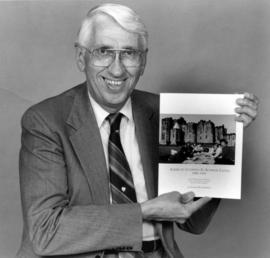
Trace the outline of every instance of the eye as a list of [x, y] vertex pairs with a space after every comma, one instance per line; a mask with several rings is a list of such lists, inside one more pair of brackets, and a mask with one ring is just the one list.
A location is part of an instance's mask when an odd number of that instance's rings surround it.
[[110, 51], [111, 52], [109, 49], [103, 48], [98, 48], [100, 49], [96, 49], [94, 53], [96, 54], [94, 55], [101, 56], [106, 56], [110, 55]]
[[135, 50], [124, 50], [123, 53], [124, 56], [131, 57], [135, 57], [137, 55], [137, 51]]

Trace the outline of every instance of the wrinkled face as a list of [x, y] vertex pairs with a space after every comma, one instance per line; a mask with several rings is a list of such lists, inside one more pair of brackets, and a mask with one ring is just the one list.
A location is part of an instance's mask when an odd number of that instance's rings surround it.
[[[101, 67], [95, 66], [90, 62], [91, 54], [86, 51], [82, 52], [80, 57], [83, 64], [81, 70], [85, 71], [89, 91], [92, 97], [106, 110], [111, 113], [116, 112], [124, 105], [134, 89], [137, 83], [139, 78], [143, 73], [146, 60], [144, 57], [139, 67], [124, 67], [118, 54], [112, 63], [107, 67]], [[99, 48], [124, 49], [136, 49], [143, 50], [140, 38], [138, 34], [128, 32], [122, 28], [108, 16], [104, 15], [97, 16], [92, 28], [91, 38], [88, 46], [84, 46], [91, 50]]]

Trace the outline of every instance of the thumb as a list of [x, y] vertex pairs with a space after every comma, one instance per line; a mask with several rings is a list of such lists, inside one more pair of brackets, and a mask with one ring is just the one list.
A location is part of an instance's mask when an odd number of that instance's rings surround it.
[[213, 198], [208, 197], [204, 197], [199, 199], [198, 200], [193, 202], [189, 204], [187, 208], [188, 208], [189, 212], [191, 212], [191, 214], [195, 212], [201, 208]]
[[181, 195], [180, 202], [183, 204], [190, 203], [188, 202], [192, 201], [195, 196], [195, 193], [191, 191], [189, 192], [187, 192]]

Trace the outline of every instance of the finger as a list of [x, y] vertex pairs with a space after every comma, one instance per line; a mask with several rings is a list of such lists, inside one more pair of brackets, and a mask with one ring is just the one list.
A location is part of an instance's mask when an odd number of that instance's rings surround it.
[[189, 204], [189, 206], [187, 208], [190, 213], [193, 214], [193, 213], [201, 208], [213, 198], [207, 197], [202, 197], [204, 198], [200, 198], [200, 199]]
[[180, 224], [184, 224], [185, 223], [187, 219], [179, 219], [175, 221]]
[[245, 127], [249, 125], [254, 119], [253, 119], [249, 116], [248, 116], [245, 114], [241, 114], [241, 115], [236, 117], [235, 120], [239, 122], [242, 122]]
[[257, 104], [259, 103], [259, 100], [257, 96], [251, 93], [245, 92], [244, 94], [244, 98], [245, 98], [249, 99], [253, 101]]
[[250, 107], [252, 109], [257, 110], [258, 108], [258, 106], [256, 102], [246, 98], [242, 98], [244, 99], [238, 99], [237, 98], [236, 103], [242, 107], [245, 106]]
[[192, 201], [195, 196], [195, 193], [193, 192], [189, 192], [182, 194], [182, 195], [180, 199], [180, 202], [184, 204], [188, 203], [188, 202]]
[[252, 109], [248, 107], [244, 106], [245, 107], [239, 107], [235, 108], [235, 112], [239, 114], [240, 115], [245, 114], [243, 115], [249, 116], [253, 121], [256, 118], [257, 114], [257, 110]]

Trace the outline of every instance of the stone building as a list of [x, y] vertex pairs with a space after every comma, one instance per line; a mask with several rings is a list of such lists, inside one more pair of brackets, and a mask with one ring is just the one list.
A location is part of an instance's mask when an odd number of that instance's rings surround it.
[[215, 126], [213, 122], [209, 120], [210, 121], [200, 120], [198, 124], [197, 125], [197, 143], [202, 144], [209, 143], [213, 144], [215, 141]]
[[173, 125], [173, 121], [172, 117], [162, 118], [161, 128], [160, 143], [162, 145], [170, 145], [171, 143], [171, 130]]
[[216, 126], [215, 129], [215, 142], [218, 143], [219, 143], [221, 139], [225, 139], [227, 134], [227, 130], [224, 126], [224, 125], [220, 126]]
[[176, 123], [178, 122], [174, 120], [174, 124], [171, 130], [170, 131], [170, 144], [173, 145], [179, 145], [180, 143], [180, 139], [181, 129], [178, 123]]
[[235, 146], [236, 134], [234, 133], [229, 133], [231, 134], [227, 134], [225, 138], [227, 140], [228, 144], [228, 146], [232, 146], [231, 147]]
[[186, 123], [185, 119], [181, 117], [181, 118], [173, 120], [173, 125], [170, 132], [170, 144], [173, 145], [181, 145], [185, 143], [185, 134], [184, 129], [186, 125]]
[[187, 122], [185, 126], [183, 126], [184, 135], [184, 139], [185, 143], [195, 143], [196, 145], [197, 129], [197, 124], [192, 122]]
[[211, 121], [200, 120], [198, 123], [190, 122], [186, 122], [182, 116], [178, 119], [174, 119], [171, 117], [166, 117], [161, 120], [160, 145], [174, 145], [178, 146], [186, 143], [203, 144], [210, 144], [219, 143], [221, 139], [226, 139], [228, 143], [228, 146], [235, 146], [235, 133], [227, 134], [227, 130], [224, 125], [219, 126], [215, 126], [215, 124]]

